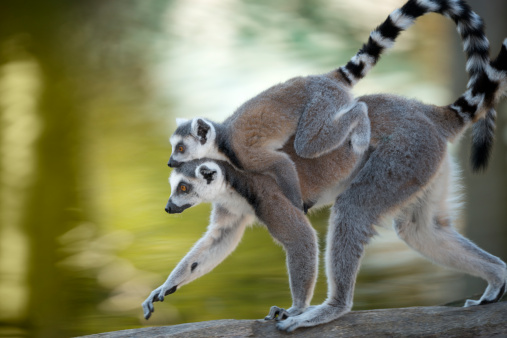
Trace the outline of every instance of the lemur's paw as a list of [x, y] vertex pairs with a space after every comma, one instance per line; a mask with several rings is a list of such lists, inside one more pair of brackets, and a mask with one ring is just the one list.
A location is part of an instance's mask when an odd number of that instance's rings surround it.
[[310, 327], [329, 322], [341, 316], [350, 311], [349, 307], [338, 307], [324, 304], [324, 305], [315, 306], [301, 314], [296, 316], [290, 317], [282, 321], [279, 321], [276, 325], [277, 329], [288, 332], [291, 332], [301, 327]]
[[476, 300], [468, 299], [465, 302], [464, 307], [469, 307], [473, 306], [480, 305], [480, 301]]
[[477, 300], [473, 300], [469, 299], [465, 301], [464, 307], [468, 307], [480, 305], [484, 305], [498, 302], [506, 292], [506, 285], [505, 283], [500, 287], [492, 287], [490, 284], [482, 296], [481, 299]]
[[277, 321], [284, 320], [290, 317], [299, 315], [305, 311], [306, 310], [302, 308], [292, 307], [287, 310], [284, 309], [276, 306], [272, 306], [269, 313], [265, 318], [265, 320], [271, 320], [276, 319]]
[[307, 212], [308, 214], [309, 209], [313, 207], [315, 204], [316, 203], [312, 201], [308, 201], [303, 203], [303, 210], [306, 216]]
[[176, 291], [177, 287], [176, 285], [169, 288], [164, 284], [153, 291], [152, 291], [150, 295], [142, 304], [145, 319], [148, 320], [151, 316], [151, 315], [154, 311], [154, 307], [153, 303], [157, 301], [161, 301], [161, 303], [164, 299], [164, 296], [174, 293]]
[[288, 311], [284, 309], [276, 306], [272, 306], [270, 309], [269, 314], [263, 319], [268, 320], [272, 320], [274, 319], [279, 320], [283, 320], [289, 317]]

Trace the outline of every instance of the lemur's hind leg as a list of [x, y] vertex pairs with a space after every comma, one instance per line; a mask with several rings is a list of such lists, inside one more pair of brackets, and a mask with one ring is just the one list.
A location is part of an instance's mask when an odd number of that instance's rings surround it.
[[314, 158], [325, 154], [339, 147], [350, 137], [350, 143], [354, 151], [359, 154], [366, 150], [370, 141], [370, 122], [368, 117], [367, 104], [353, 100], [344, 100], [337, 97], [331, 97], [317, 93], [312, 98], [301, 117], [295, 135], [294, 147], [298, 155], [305, 158]]
[[504, 295], [506, 283], [506, 264], [498, 258], [486, 252], [457, 232], [452, 225], [452, 218], [446, 204], [447, 194], [445, 189], [447, 172], [443, 171], [440, 175], [417, 201], [404, 211], [395, 222], [395, 229], [399, 237], [411, 247], [435, 263], [482, 278], [488, 282], [488, 286], [479, 301], [467, 299], [465, 306], [486, 304], [498, 301]]

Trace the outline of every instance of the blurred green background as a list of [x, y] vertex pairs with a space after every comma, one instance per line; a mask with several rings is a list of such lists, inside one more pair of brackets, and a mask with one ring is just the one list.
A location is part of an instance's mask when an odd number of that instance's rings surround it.
[[[204, 116], [220, 122], [245, 100], [273, 84], [295, 76], [325, 72], [345, 63], [392, 10], [403, 4], [404, 0], [248, 0], [156, 0], [0, 1], [0, 336], [65, 337], [153, 325], [165, 325], [225, 318], [264, 318], [271, 305], [291, 306], [283, 250], [272, 241], [263, 226], [249, 229], [238, 249], [215, 270], [156, 304], [156, 311], [148, 322], [142, 318], [141, 302], [158, 286], [206, 229], [210, 206], [198, 206], [180, 215], [167, 215], [163, 210], [170, 192], [167, 163], [171, 151], [168, 139], [175, 127], [174, 117]], [[433, 104], [449, 104], [465, 87], [464, 57], [453, 22], [434, 14], [419, 19], [414, 27], [401, 35], [395, 46], [356, 88], [356, 94], [387, 92], [414, 97]], [[357, 284], [354, 310], [440, 304], [483, 291], [484, 283], [431, 264], [408, 249], [387, 226], [368, 248]], [[465, 203], [458, 227], [481, 246], [507, 261], [507, 131], [505, 127], [507, 112], [505, 103], [500, 109], [494, 158], [486, 174], [470, 176], [468, 162], [468, 136], [453, 150], [463, 168]], [[486, 21], [494, 54], [507, 34], [505, 0], [476, 1], [468, 2]], [[310, 217], [323, 240], [327, 224], [328, 210], [319, 211]], [[324, 301], [326, 294], [325, 273], [322, 266], [313, 303]]]

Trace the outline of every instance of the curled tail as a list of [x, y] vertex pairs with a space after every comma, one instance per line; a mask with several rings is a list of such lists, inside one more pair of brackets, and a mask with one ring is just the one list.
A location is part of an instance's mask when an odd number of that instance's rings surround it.
[[[487, 110], [485, 116], [481, 118], [473, 125], [472, 134], [472, 145], [471, 158], [472, 170], [475, 172], [486, 169], [492, 150], [494, 140], [496, 113], [493, 107], [496, 102], [504, 92], [507, 79], [507, 39], [505, 39], [499, 54], [495, 60], [490, 63], [491, 68], [488, 72], [492, 80], [492, 84], [489, 85], [490, 89], [483, 89], [485, 100], [483, 100], [483, 104]], [[495, 89], [494, 82], [501, 88]], [[475, 90], [479, 93], [479, 87]]]
[[470, 82], [475, 81], [479, 74], [483, 72], [485, 66], [489, 61], [489, 42], [484, 33], [484, 26], [481, 18], [462, 0], [409, 0], [401, 7], [392, 12], [383, 23], [370, 33], [368, 41], [346, 65], [337, 69], [351, 86], [364, 77], [367, 73], [377, 62], [382, 52], [386, 49], [392, 47], [400, 32], [410, 27], [418, 17], [431, 12], [442, 14], [454, 20], [463, 41], [467, 62], [466, 68], [470, 75]]

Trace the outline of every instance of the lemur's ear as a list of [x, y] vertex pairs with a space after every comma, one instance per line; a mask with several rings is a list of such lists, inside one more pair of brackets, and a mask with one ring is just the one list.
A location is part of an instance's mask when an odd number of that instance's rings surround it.
[[216, 169], [212, 169], [206, 166], [207, 165], [203, 165], [199, 168], [199, 172], [202, 176], [207, 182], [207, 184], [209, 184], [215, 179], [217, 174], [217, 170]]
[[189, 120], [184, 118], [176, 118], [176, 122], [177, 126], [178, 127], [186, 122], [190, 121]]
[[207, 123], [202, 119], [197, 119], [196, 126], [196, 134], [199, 138], [202, 145], [206, 143], [207, 141], [208, 131], [209, 133], [210, 128], [211, 128], [209, 124]]

